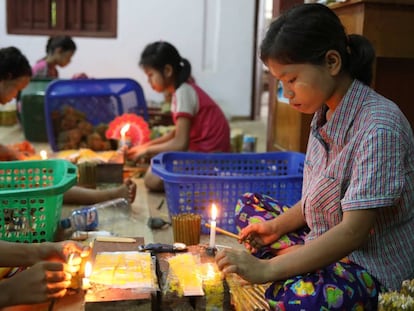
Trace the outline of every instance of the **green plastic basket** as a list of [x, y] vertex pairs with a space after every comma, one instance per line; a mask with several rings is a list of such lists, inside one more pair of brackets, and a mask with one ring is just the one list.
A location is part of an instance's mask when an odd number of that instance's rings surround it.
[[49, 160], [0, 162], [0, 239], [15, 242], [28, 242], [26, 243], [38, 242], [53, 241], [58, 225], [60, 219], [63, 200], [63, 193], [73, 186], [77, 181], [77, 167], [73, 164], [65, 160], [59, 159], [47, 159]]

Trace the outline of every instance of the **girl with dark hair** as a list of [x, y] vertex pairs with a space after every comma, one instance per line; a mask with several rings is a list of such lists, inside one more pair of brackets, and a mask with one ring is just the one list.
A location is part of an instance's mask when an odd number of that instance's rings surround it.
[[[0, 241], [0, 293], [0, 309], [7, 306], [45, 302], [51, 299], [64, 296], [70, 284], [71, 273], [79, 269], [80, 260], [76, 261], [71, 268], [66, 265], [68, 253], [78, 253], [87, 256], [90, 251], [73, 242], [49, 243], [39, 243], [29, 244]], [[32, 73], [30, 65], [26, 57], [15, 47], [0, 48], [0, 104], [4, 105], [12, 99], [29, 83]], [[13, 152], [8, 148], [0, 144], [0, 159], [3, 154]], [[16, 271], [25, 270], [17, 274]]]
[[245, 194], [239, 201], [236, 209], [240, 240], [250, 252], [225, 249], [216, 255], [216, 262], [224, 273], [236, 273], [252, 283], [273, 282], [265, 294], [271, 308], [277, 310], [377, 310], [379, 293], [384, 290], [398, 290], [403, 280], [414, 277], [414, 136], [409, 123], [396, 104], [380, 95], [370, 88], [374, 50], [366, 39], [357, 35], [347, 35], [338, 17], [326, 6], [319, 4], [304, 4], [293, 8], [272, 22], [261, 45], [261, 59], [269, 68], [272, 75], [282, 83], [285, 96], [294, 110], [313, 115], [305, 162], [302, 195], [301, 201], [288, 209], [282, 202], [261, 194]]
[[[26, 57], [15, 47], [0, 48], [0, 103], [2, 106], [17, 96], [17, 93], [26, 87], [30, 81], [32, 72], [30, 65]], [[94, 204], [100, 202], [117, 198], [123, 197], [131, 203], [135, 200], [136, 192], [136, 184], [130, 179], [126, 179], [122, 185], [116, 187], [103, 189], [91, 189], [75, 186], [64, 193], [64, 202], [67, 204]], [[11, 146], [0, 144], [0, 161], [24, 160], [27, 156], [24, 152], [20, 152], [18, 149]]]
[[[141, 55], [140, 65], [144, 71], [152, 88], [158, 92], [168, 92], [173, 94], [171, 108], [175, 129], [161, 137], [142, 145], [131, 147], [128, 152], [128, 157], [135, 160], [143, 156], [152, 156], [161, 152], [172, 151], [215, 152], [230, 152], [230, 131], [228, 122], [219, 106], [195, 83], [191, 76], [191, 66], [188, 60], [182, 58], [176, 48], [170, 43], [163, 41], [159, 41], [150, 44], [145, 48]], [[146, 186], [151, 190], [162, 191], [163, 187], [162, 179], [152, 173], [150, 168], [144, 178]]]
[[[0, 105], [4, 105], [16, 97], [19, 92], [27, 86], [30, 81], [32, 73], [30, 65], [26, 57], [22, 54], [20, 50], [15, 47], [0, 48]], [[0, 161], [18, 159], [22, 158], [19, 153], [4, 145], [0, 144]]]
[[63, 36], [57, 36], [49, 37], [46, 46], [46, 56], [41, 59], [34, 65], [32, 69], [33, 73], [33, 77], [42, 78], [58, 78], [59, 74], [56, 66], [63, 67], [67, 66], [70, 62], [76, 50], [76, 45], [70, 36], [61, 35]]
[[0, 51], [0, 104], [5, 104], [17, 96], [18, 92], [25, 88], [29, 82], [32, 74], [31, 68], [27, 59], [20, 51], [20, 50], [14, 47], [8, 47], [6, 48], [1, 48]]

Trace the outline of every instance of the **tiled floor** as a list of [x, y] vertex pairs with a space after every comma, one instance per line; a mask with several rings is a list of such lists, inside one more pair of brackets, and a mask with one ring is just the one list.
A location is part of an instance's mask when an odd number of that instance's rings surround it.
[[[146, 243], [173, 243], [173, 238], [171, 226], [167, 226], [163, 229], [155, 230], [151, 230], [147, 225], [149, 217], [160, 217], [169, 222], [168, 208], [165, 203], [158, 209], [164, 198], [164, 194], [148, 192], [144, 185], [141, 178], [133, 178], [137, 185], [137, 194], [135, 202], [132, 205], [131, 212], [121, 215], [117, 215], [116, 219], [111, 215], [104, 216], [100, 219], [101, 229], [110, 231], [120, 236], [139, 236], [144, 237]], [[265, 152], [266, 137], [265, 132], [266, 126], [264, 121], [239, 121], [231, 123], [232, 129], [236, 128], [247, 134], [250, 134], [258, 137], [257, 146], [257, 152]], [[12, 126], [0, 126], [0, 141], [3, 145], [22, 141], [25, 139], [19, 124]], [[217, 244], [233, 247], [241, 247], [235, 239], [222, 235], [217, 235]], [[38, 153], [42, 149], [50, 151], [50, 146], [46, 143], [32, 143]], [[74, 209], [80, 206], [70, 206], [64, 205], [62, 211], [62, 217], [68, 215]], [[201, 235], [201, 243], [208, 243], [208, 235]]]

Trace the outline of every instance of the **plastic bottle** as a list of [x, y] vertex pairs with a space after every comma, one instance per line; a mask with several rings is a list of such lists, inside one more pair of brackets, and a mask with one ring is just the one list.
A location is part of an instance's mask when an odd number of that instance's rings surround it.
[[256, 148], [256, 144], [257, 138], [254, 136], [248, 135], [244, 135], [243, 139], [242, 152], [245, 153], [251, 152], [255, 152]]
[[74, 210], [70, 216], [70, 217], [61, 220], [61, 226], [63, 229], [67, 229], [71, 228], [75, 231], [91, 231], [96, 230], [100, 226], [98, 214], [101, 214], [103, 220], [104, 219], [114, 221], [116, 220], [116, 216], [124, 213], [126, 208], [129, 208], [129, 203], [124, 197], [115, 199], [83, 207], [79, 209]]

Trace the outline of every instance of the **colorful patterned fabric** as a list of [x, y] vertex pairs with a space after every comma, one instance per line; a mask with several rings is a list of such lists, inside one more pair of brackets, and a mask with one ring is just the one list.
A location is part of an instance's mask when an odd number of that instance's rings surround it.
[[398, 290], [403, 280], [413, 278], [414, 270], [414, 138], [410, 124], [396, 105], [360, 82], [355, 80], [332, 115], [329, 121], [325, 121], [326, 107], [315, 113], [311, 126], [311, 130], [305, 162], [302, 201], [305, 220], [311, 230], [305, 239], [310, 240], [318, 237], [342, 221], [343, 212], [365, 209], [377, 209], [377, 220], [366, 244], [349, 255], [351, 261], [365, 268], [385, 286], [389, 289]]
[[[269, 196], [257, 193], [246, 193], [241, 197], [240, 197], [237, 203], [235, 211], [236, 219], [236, 226], [238, 231], [250, 224], [266, 221], [272, 219], [281, 214], [291, 206], [286, 205]], [[308, 228], [304, 228], [296, 232], [289, 233], [283, 236], [273, 244], [260, 250], [257, 254], [252, 254], [263, 259], [265, 253], [274, 253], [278, 250], [284, 249], [291, 246], [304, 243], [304, 239], [309, 230]]]
[[[377, 310], [379, 292], [384, 290], [379, 282], [364, 269], [349, 260], [345, 259], [312, 273], [298, 276], [279, 282], [274, 282], [266, 291], [265, 296], [272, 310], [318, 310], [322, 311], [339, 310]], [[267, 221], [283, 213], [283, 212], [290, 207], [268, 196], [255, 193], [245, 193], [238, 201], [236, 208], [236, 220], [238, 231], [251, 223]], [[280, 240], [268, 247], [262, 249], [254, 255], [260, 258], [273, 258], [274, 251], [298, 244], [303, 244], [307, 233], [310, 231], [307, 227], [296, 232], [285, 235]]]

